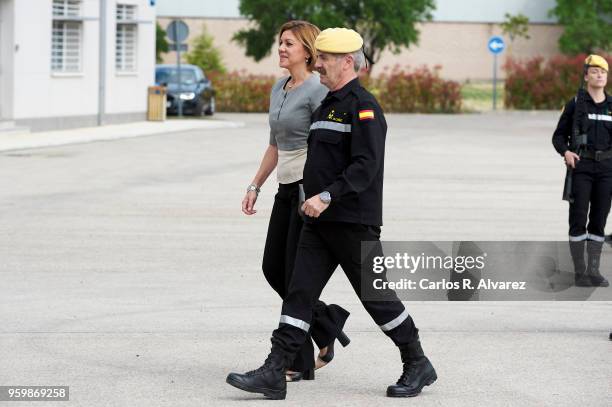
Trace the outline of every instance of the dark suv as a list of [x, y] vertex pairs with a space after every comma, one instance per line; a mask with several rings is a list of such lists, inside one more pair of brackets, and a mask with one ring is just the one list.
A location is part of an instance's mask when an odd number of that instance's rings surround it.
[[215, 92], [210, 80], [206, 78], [201, 68], [195, 65], [181, 64], [181, 79], [180, 94], [179, 96], [178, 75], [178, 70], [176, 65], [156, 65], [155, 79], [156, 83], [167, 88], [167, 114], [178, 114], [178, 97], [183, 101], [182, 106], [183, 114], [200, 115], [213, 115], [215, 111]]

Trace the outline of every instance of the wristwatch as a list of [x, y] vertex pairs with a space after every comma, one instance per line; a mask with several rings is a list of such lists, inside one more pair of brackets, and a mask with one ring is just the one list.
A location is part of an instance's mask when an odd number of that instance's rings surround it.
[[331, 202], [331, 196], [329, 192], [328, 191], [324, 191], [319, 194], [319, 197], [322, 202], [326, 204], [330, 204]]
[[259, 195], [260, 189], [257, 185], [253, 184], [250, 184], [247, 188], [247, 193], [253, 191], [255, 191], [258, 196], [258, 193]]

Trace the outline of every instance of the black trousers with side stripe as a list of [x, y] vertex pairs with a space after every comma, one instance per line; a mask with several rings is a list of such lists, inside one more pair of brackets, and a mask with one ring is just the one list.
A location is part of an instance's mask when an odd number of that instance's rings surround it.
[[574, 202], [570, 204], [569, 217], [569, 235], [571, 240], [592, 240], [603, 241], [605, 236], [605, 227], [608, 215], [610, 211], [612, 198], [612, 158], [598, 162], [590, 159], [581, 159], [574, 170], [573, 179], [573, 188]]
[[[361, 264], [371, 264], [372, 256], [382, 256], [382, 248], [379, 240], [381, 228], [356, 224], [337, 222], [319, 222], [304, 224], [298, 246], [293, 274], [287, 295], [284, 299], [279, 327], [273, 333], [272, 342], [274, 347], [285, 353], [295, 354], [307, 339], [309, 330], [313, 320], [312, 309], [335, 269], [340, 265], [356, 293], [361, 298], [362, 278]], [[361, 299], [362, 304], [383, 332], [398, 346], [406, 345], [418, 341], [418, 330], [409, 314], [392, 289], [379, 293], [385, 301], [373, 301]], [[361, 241], [374, 241], [374, 248], [362, 261], [361, 254]], [[371, 284], [367, 276], [362, 284]], [[372, 272], [365, 275], [376, 278]]]
[[[298, 213], [299, 194], [298, 186], [300, 181], [289, 184], [280, 184], [275, 198], [268, 229], [262, 265], [263, 272], [271, 287], [284, 299], [287, 295], [288, 289], [293, 273], [296, 253], [303, 222]], [[317, 299], [312, 305], [313, 322], [310, 334], [319, 348], [327, 347], [340, 333], [350, 312], [335, 304], [327, 304]], [[300, 349], [295, 352], [295, 358], [289, 370], [298, 371], [305, 371], [314, 367], [314, 349], [311, 339], [305, 339]]]

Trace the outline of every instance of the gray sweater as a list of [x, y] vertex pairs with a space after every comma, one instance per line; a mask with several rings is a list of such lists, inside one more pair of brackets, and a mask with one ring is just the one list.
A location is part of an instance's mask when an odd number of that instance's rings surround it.
[[317, 74], [313, 74], [294, 90], [282, 89], [290, 77], [281, 78], [272, 88], [269, 113], [270, 135], [270, 144], [278, 147], [279, 157], [277, 171], [278, 183], [291, 183], [302, 179], [302, 173], [306, 158], [307, 140], [312, 114], [327, 94], [328, 90], [325, 86], [321, 85]]

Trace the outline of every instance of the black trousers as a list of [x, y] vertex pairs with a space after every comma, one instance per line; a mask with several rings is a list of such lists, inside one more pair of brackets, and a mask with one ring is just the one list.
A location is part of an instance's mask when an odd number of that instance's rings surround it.
[[[337, 222], [321, 222], [317, 223], [306, 223], [303, 228], [296, 256], [295, 267], [287, 295], [284, 299], [279, 327], [273, 332], [272, 347], [282, 353], [293, 354], [298, 351], [307, 338], [313, 322], [313, 306], [336, 268], [340, 264], [357, 295], [361, 294], [362, 280], [361, 263], [370, 264], [369, 257], [382, 255], [382, 249], [379, 241], [380, 228], [356, 224]], [[418, 340], [418, 330], [409, 314], [391, 289], [380, 294], [386, 301], [374, 301], [362, 300], [362, 304], [383, 332], [391, 338], [396, 345], [400, 346], [412, 343]], [[373, 241], [378, 243], [372, 251], [362, 261], [361, 254], [361, 241]], [[364, 284], [371, 284], [371, 279], [378, 278], [371, 272], [365, 274]]]
[[570, 204], [569, 217], [569, 235], [571, 241], [593, 240], [603, 242], [605, 237], [605, 227], [608, 215], [610, 211], [612, 198], [612, 159], [607, 159], [599, 162], [589, 159], [580, 159], [573, 174], [573, 188], [574, 202]]
[[[264, 252], [262, 268], [265, 276], [272, 288], [284, 299], [287, 295], [288, 289], [293, 273], [298, 243], [303, 224], [302, 219], [298, 213], [299, 195], [298, 185], [301, 181], [289, 184], [280, 184], [275, 199], [270, 219]], [[333, 304], [328, 305], [316, 298], [311, 307], [313, 318], [312, 329], [310, 334], [319, 348], [327, 347], [341, 332], [349, 313], [340, 306]], [[305, 338], [302, 345], [295, 353], [295, 358], [290, 369], [296, 371], [304, 371], [314, 367], [314, 350], [311, 339]]]

